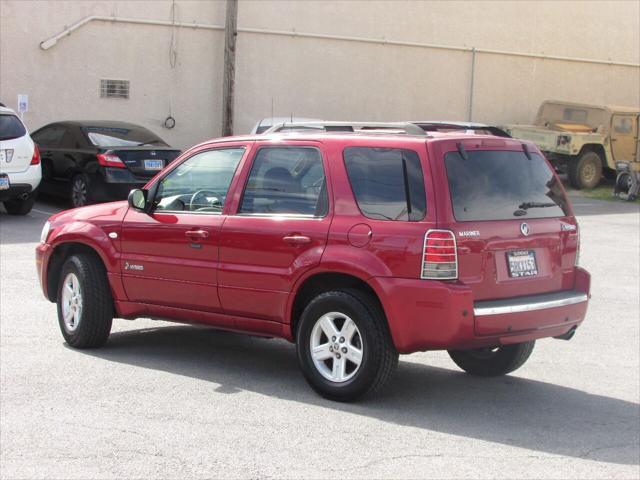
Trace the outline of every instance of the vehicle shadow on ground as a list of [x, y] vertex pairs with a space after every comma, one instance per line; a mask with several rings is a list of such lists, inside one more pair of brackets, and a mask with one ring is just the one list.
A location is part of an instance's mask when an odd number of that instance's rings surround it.
[[565, 387], [512, 376], [490, 379], [472, 377], [461, 372], [402, 361], [394, 378], [384, 390], [374, 397], [355, 404], [341, 404], [322, 399], [308, 387], [298, 369], [294, 346], [282, 340], [264, 339], [210, 329], [185, 326], [172, 326], [113, 333], [104, 348], [83, 353], [136, 367], [153, 369], [216, 383], [218, 393], [233, 394], [244, 390], [370, 417], [386, 422], [519, 447], [552, 454], [627, 465], [637, 464], [640, 453], [638, 425], [640, 417], [640, 407], [635, 403], [588, 393]]

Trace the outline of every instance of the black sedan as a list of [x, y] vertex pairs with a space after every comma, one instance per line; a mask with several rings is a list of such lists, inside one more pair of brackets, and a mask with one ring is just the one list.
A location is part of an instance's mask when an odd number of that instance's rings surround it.
[[113, 121], [66, 121], [49, 124], [32, 133], [32, 138], [39, 146], [42, 162], [42, 181], [39, 189], [42, 193], [70, 198], [72, 206], [77, 207], [103, 201], [125, 199], [131, 189], [140, 187], [172, 161], [180, 155], [180, 151], [171, 147], [155, 134], [143, 127], [129, 123]]

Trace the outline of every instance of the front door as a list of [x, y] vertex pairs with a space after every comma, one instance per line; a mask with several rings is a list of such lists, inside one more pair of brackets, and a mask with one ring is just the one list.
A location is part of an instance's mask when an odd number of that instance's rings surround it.
[[282, 322], [287, 299], [295, 281], [301, 273], [319, 264], [327, 239], [328, 231], [331, 220], [322, 154], [317, 147], [297, 145], [293, 146], [266, 146], [257, 150], [236, 215], [229, 215], [223, 227], [220, 243], [219, 293], [224, 313]]
[[121, 269], [124, 288], [130, 301], [147, 304], [210, 312], [220, 312], [220, 304], [217, 291], [218, 250], [221, 228], [225, 218], [223, 210], [229, 187], [245, 149], [240, 147], [213, 149], [198, 152], [170, 171], [159, 181], [155, 197], [151, 199], [153, 207], [149, 214], [132, 209], [127, 212], [123, 224], [121, 240], [122, 255]]
[[638, 147], [638, 116], [634, 114], [614, 114], [612, 117], [611, 142], [612, 153], [615, 161], [634, 161], [639, 160], [636, 158]]

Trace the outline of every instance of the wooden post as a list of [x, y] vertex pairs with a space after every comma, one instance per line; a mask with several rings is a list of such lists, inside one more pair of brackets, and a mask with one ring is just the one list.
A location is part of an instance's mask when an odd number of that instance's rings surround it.
[[235, 62], [237, 27], [237, 20], [238, 0], [226, 0], [225, 40], [224, 59], [223, 86], [223, 101], [222, 124], [222, 136], [228, 136], [233, 135], [234, 105]]

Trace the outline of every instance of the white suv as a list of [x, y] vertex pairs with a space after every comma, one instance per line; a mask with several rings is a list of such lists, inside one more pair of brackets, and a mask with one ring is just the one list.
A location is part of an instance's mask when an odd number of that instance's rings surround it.
[[41, 172], [40, 155], [37, 147], [31, 138], [24, 124], [13, 110], [0, 105], [0, 202], [3, 202], [8, 213], [14, 215], [27, 215], [31, 210], [34, 203], [34, 192], [41, 180]]

